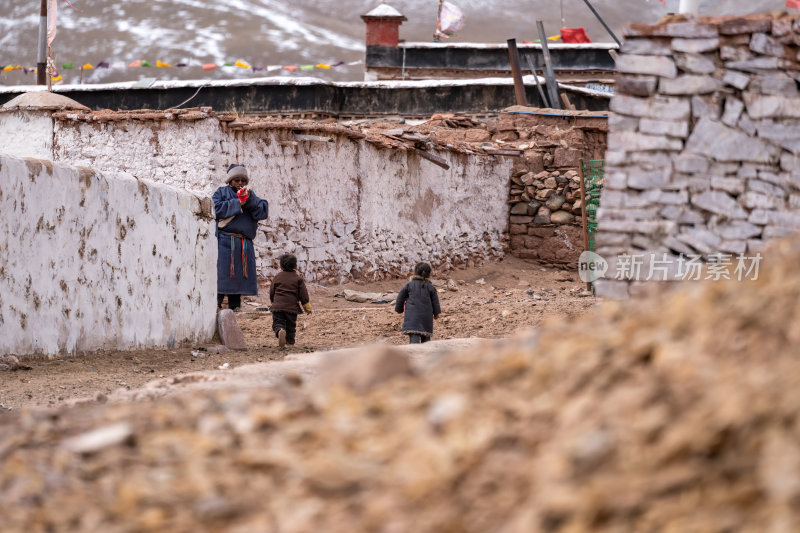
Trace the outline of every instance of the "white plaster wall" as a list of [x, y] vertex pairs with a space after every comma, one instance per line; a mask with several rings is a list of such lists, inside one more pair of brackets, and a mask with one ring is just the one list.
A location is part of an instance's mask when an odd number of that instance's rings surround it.
[[446, 152], [437, 153], [449, 161], [451, 168], [446, 171], [412, 153], [378, 148], [369, 143], [331, 134], [331, 142], [295, 142], [291, 130], [223, 131], [215, 118], [191, 122], [165, 120], [92, 122], [57, 121], [53, 159], [153, 180], [209, 195], [224, 182], [226, 168], [232, 161], [247, 164], [253, 191], [270, 202], [270, 218], [261, 223], [261, 234], [254, 240], [259, 274], [267, 277], [277, 272], [277, 259], [283, 252], [295, 253], [307, 279], [365, 277], [407, 273], [417, 261], [426, 260], [439, 267], [476, 258], [500, 257], [503, 252], [501, 240], [507, 219], [506, 193], [512, 164], [509, 158], [470, 157]]
[[8, 112], [0, 112], [0, 154], [11, 155], [22, 157], [32, 157], [42, 159], [52, 159], [53, 127], [53, 121], [48, 112], [22, 111], [12, 111]]
[[199, 342], [209, 340], [215, 331], [216, 298], [216, 244], [211, 220], [199, 217], [201, 200], [186, 191], [113, 173], [98, 173], [91, 169], [38, 160], [0, 156], [0, 339], [0, 353], [21, 355], [67, 353], [103, 349], [130, 349], [173, 345], [184, 341]]
[[220, 144], [225, 138], [216, 119], [206, 119], [195, 121], [173, 121], [135, 120], [100, 122], [55, 121], [55, 144], [50, 159], [97, 169], [126, 172], [133, 176], [210, 194], [212, 178], [216, 169], [211, 165], [212, 155], [220, 151]]

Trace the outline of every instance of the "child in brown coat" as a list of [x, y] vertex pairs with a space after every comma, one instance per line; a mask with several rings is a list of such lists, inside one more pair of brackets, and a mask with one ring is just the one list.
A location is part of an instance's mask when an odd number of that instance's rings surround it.
[[273, 319], [273, 324], [272, 328], [278, 338], [280, 348], [284, 348], [287, 344], [291, 346], [295, 344], [296, 336], [296, 323], [298, 312], [312, 313], [309, 295], [305, 282], [301, 276], [296, 273], [297, 259], [293, 254], [284, 254], [279, 259], [281, 271], [273, 280], [270, 289], [271, 311]]

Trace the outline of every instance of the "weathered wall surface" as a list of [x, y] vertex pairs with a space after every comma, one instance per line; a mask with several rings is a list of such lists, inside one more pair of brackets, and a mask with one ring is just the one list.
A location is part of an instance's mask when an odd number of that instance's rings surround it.
[[67, 353], [103, 349], [129, 349], [173, 345], [184, 341], [203, 342], [214, 334], [216, 305], [216, 243], [211, 219], [202, 216], [201, 199], [189, 192], [120, 174], [31, 159], [23, 159], [0, 155], [0, 302], [0, 353], [21, 355]]
[[473, 260], [502, 256], [508, 183], [512, 163], [506, 158], [469, 157], [451, 152], [438, 152], [452, 166], [448, 172], [407, 151], [380, 149], [369, 143], [331, 134], [330, 142], [296, 141], [290, 129], [252, 129], [236, 131], [221, 127], [217, 119], [202, 114], [193, 120], [162, 120], [56, 121], [53, 159], [115, 172], [122, 172], [210, 195], [223, 182], [227, 164], [238, 161], [247, 165], [253, 191], [270, 202], [270, 218], [261, 224], [262, 233], [255, 241], [259, 274], [266, 277], [277, 272], [277, 256], [288, 251], [297, 254], [302, 272], [311, 280], [326, 277], [345, 278], [353, 276], [376, 278], [408, 272], [416, 261], [426, 260], [443, 269]]
[[[701, 256], [705, 260], [720, 255], [751, 256], [762, 250], [766, 241], [800, 229], [800, 97], [799, 86], [800, 17], [778, 14], [740, 18], [706, 19], [649, 26], [633, 25], [627, 32], [627, 38], [617, 65], [620, 75], [611, 108], [617, 115], [611, 120], [605, 184], [599, 215], [598, 252], [609, 260], [612, 274], [619, 255], [666, 254], [671, 266], [667, 279], [680, 279], [678, 256]], [[623, 298], [643, 287], [629, 275], [596, 282], [597, 294]]]
[[12, 155], [22, 157], [29, 157], [52, 160], [53, 156], [53, 122], [48, 112], [24, 111], [0, 113], [0, 154]]

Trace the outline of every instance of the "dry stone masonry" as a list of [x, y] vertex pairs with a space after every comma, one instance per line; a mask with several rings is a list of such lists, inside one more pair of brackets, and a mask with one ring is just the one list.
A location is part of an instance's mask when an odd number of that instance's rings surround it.
[[562, 267], [575, 268], [584, 246], [581, 217], [582, 211], [579, 171], [580, 159], [599, 159], [606, 150], [607, 118], [599, 113], [564, 113], [552, 111], [539, 114], [509, 114], [508, 127], [513, 126], [514, 134], [525, 138], [519, 146], [525, 155], [517, 160], [511, 179], [508, 202], [510, 206], [509, 218], [510, 252], [516, 256]]
[[642, 289], [642, 277], [619, 267], [623, 257], [643, 256], [647, 272], [647, 262], [666, 254], [671, 266], [667, 279], [681, 279], [677, 266], [683, 258], [702, 256], [702, 261], [717, 260], [722, 256], [749, 257], [759, 253], [769, 239], [795, 232], [800, 226], [800, 94], [797, 89], [800, 78], [800, 16], [780, 14], [686, 20], [682, 18], [666, 19], [654, 26], [633, 25], [626, 29], [626, 39], [617, 65], [619, 72], [616, 96], [612, 100], [605, 183], [599, 214], [598, 253], [610, 262], [606, 278], [595, 282], [598, 295], [624, 298]]

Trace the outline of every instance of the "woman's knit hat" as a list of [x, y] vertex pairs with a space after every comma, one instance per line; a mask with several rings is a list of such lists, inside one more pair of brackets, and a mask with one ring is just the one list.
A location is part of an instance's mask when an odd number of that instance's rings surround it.
[[234, 178], [244, 178], [249, 184], [249, 178], [248, 173], [246, 167], [242, 164], [231, 164], [227, 170], [227, 174], [226, 183], [229, 185]]

